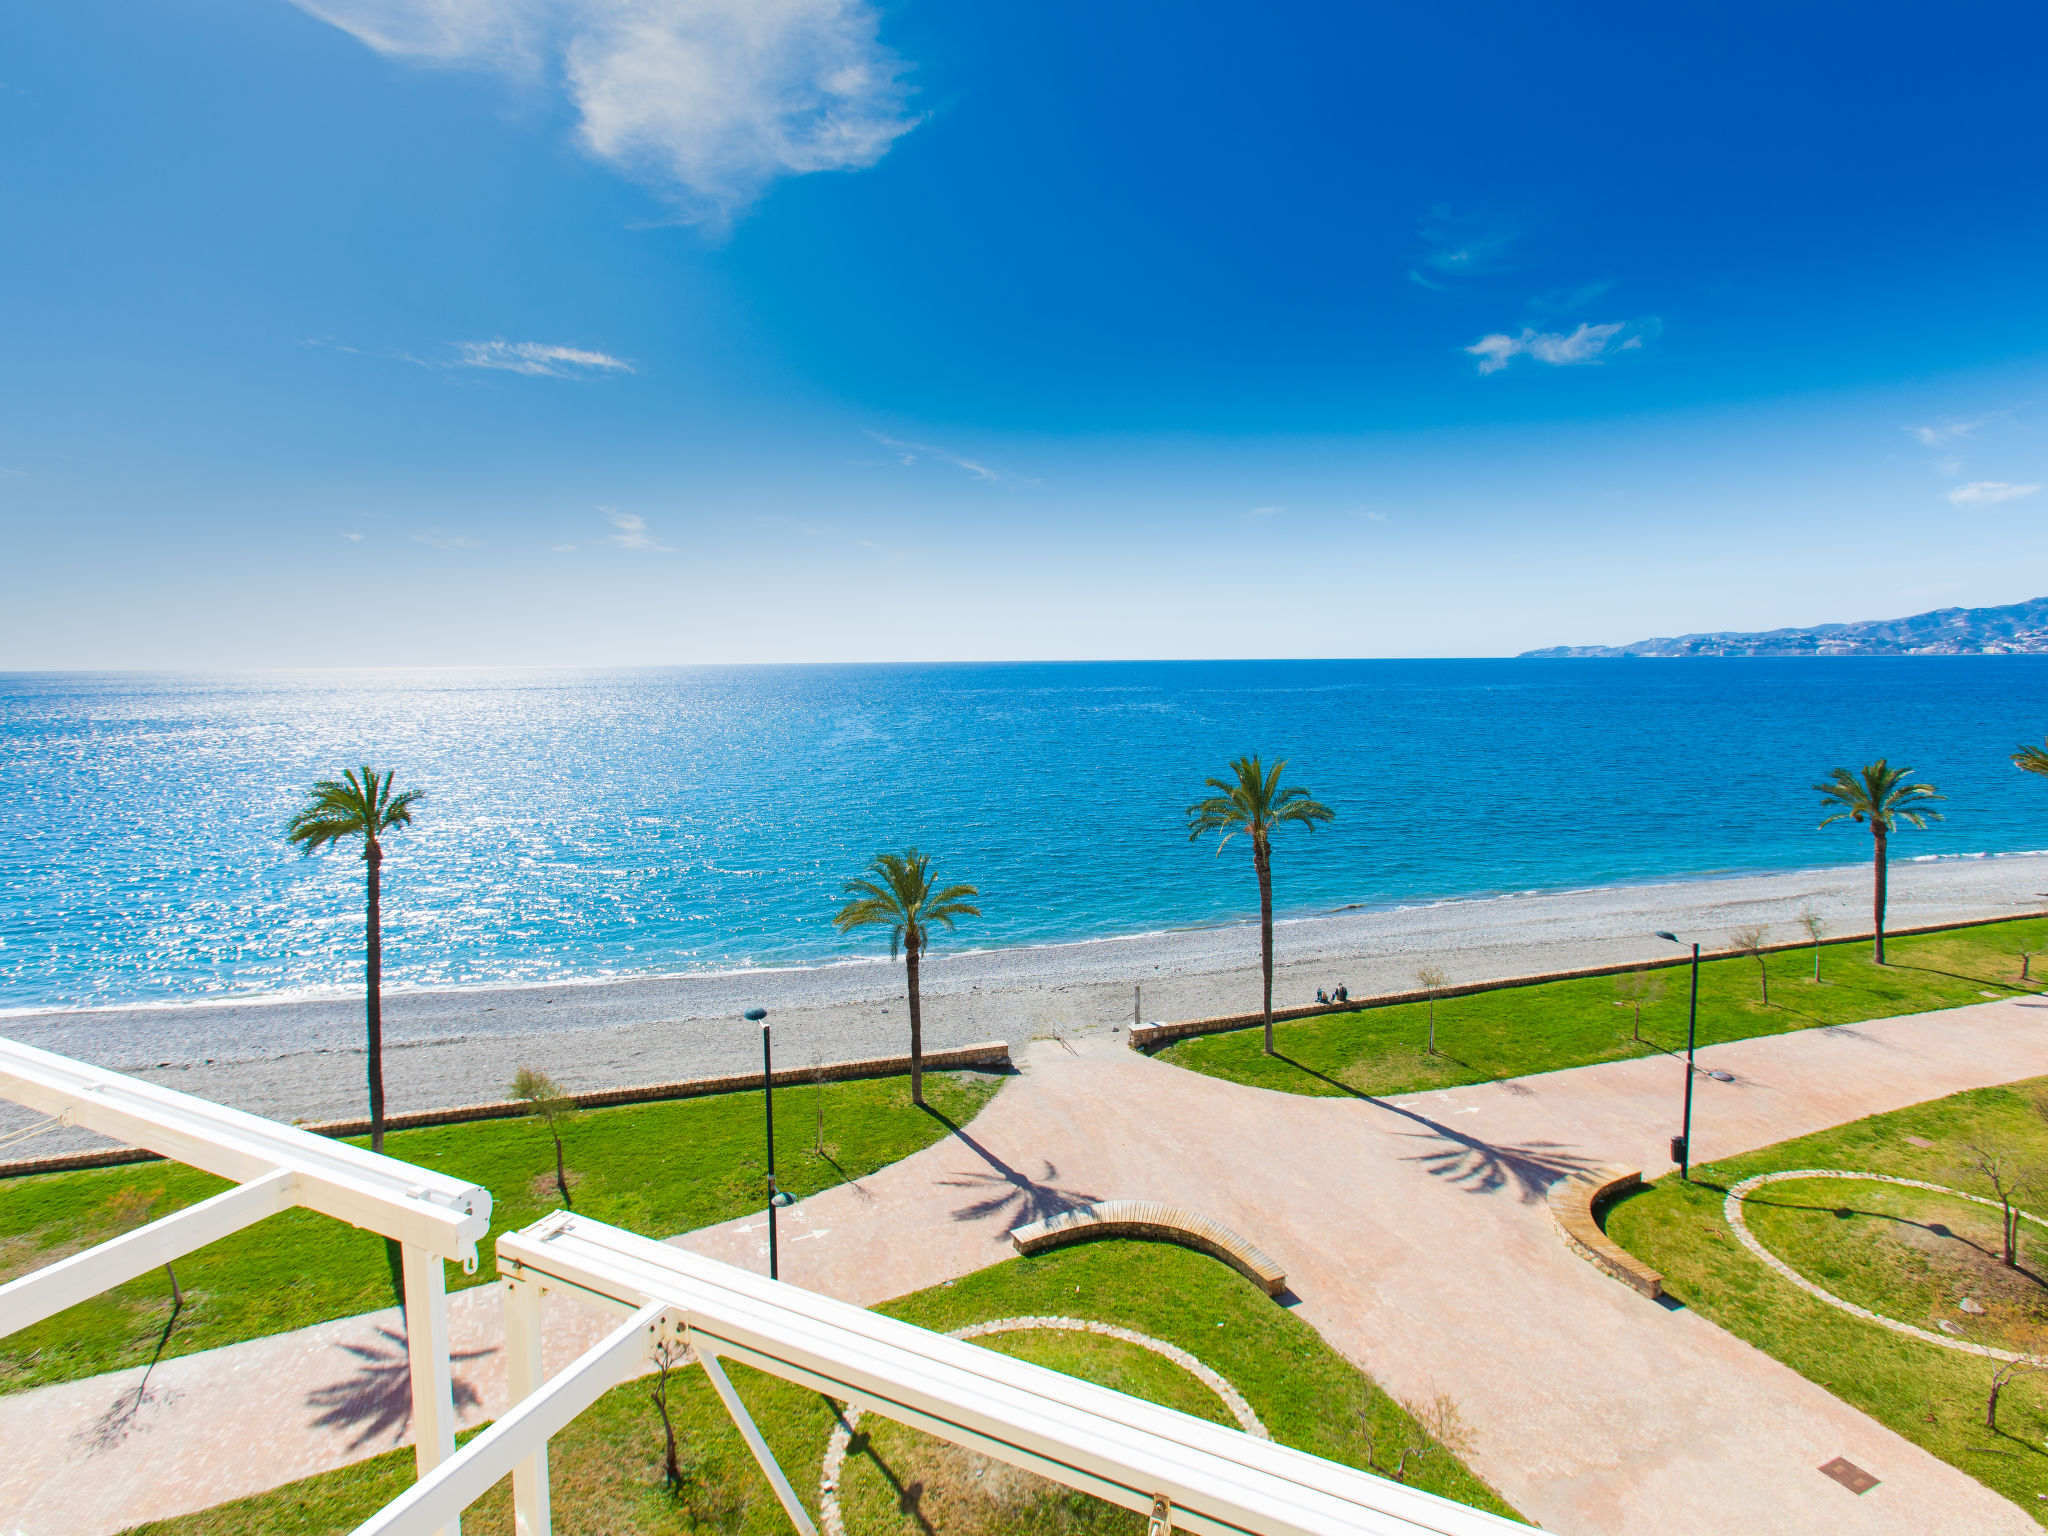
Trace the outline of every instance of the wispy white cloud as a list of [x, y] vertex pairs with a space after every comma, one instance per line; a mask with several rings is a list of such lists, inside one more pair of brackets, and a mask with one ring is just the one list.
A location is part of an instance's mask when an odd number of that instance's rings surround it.
[[631, 363], [602, 352], [560, 345], [496, 340], [485, 342], [457, 342], [457, 366], [508, 371], [525, 375], [564, 378], [592, 377], [605, 372], [634, 372]]
[[362, 542], [365, 538], [365, 534], [361, 532], [357, 532], [345, 531], [340, 535], [346, 540], [353, 542]]
[[1955, 505], [1994, 503], [2010, 500], [2038, 493], [2043, 488], [2041, 483], [2018, 484], [1993, 481], [1974, 481], [1953, 488], [1946, 493], [1948, 499]]
[[1283, 512], [1284, 508], [1274, 505], [1264, 505], [1253, 507], [1247, 514], [1251, 519], [1264, 520], [1278, 516]]
[[610, 542], [629, 549], [656, 552], [672, 552], [670, 547], [659, 544], [652, 534], [645, 519], [637, 514], [623, 513], [611, 508], [600, 508], [616, 531], [609, 536]]
[[558, 544], [551, 547], [553, 553], [573, 553], [577, 552], [578, 546], [574, 544]]
[[871, 166], [917, 121], [905, 110], [904, 64], [878, 42], [879, 8], [870, 0], [296, 0], [297, 4], [384, 54], [424, 63], [489, 68], [524, 77], [560, 80], [579, 115], [579, 138], [592, 155], [671, 194], [683, 218], [717, 224], [742, 211], [780, 177]]
[[1909, 425], [1903, 429], [1925, 447], [1936, 448], [1971, 437], [1995, 418], [1988, 415], [1971, 419], [1943, 418], [1931, 424]]
[[1482, 275], [1501, 269], [1507, 251], [1517, 237], [1517, 229], [1499, 219], [1459, 212], [1440, 206], [1431, 210], [1421, 227], [1421, 251], [1417, 265], [1408, 272], [1411, 282], [1440, 292], [1450, 280]]
[[905, 466], [914, 465], [921, 456], [951, 465], [978, 479], [997, 484], [1010, 484], [1010, 477], [982, 462], [968, 458], [938, 446], [898, 440], [870, 430], [867, 435], [879, 443], [898, 452], [898, 462]]
[[1583, 323], [1571, 332], [1544, 332], [1527, 326], [1517, 335], [1491, 333], [1463, 350], [1479, 359], [1478, 370], [1481, 375], [1497, 373], [1519, 356], [1554, 366], [1596, 364], [1623, 352], [1639, 349], [1656, 334], [1657, 324], [1653, 319], [1598, 324]]

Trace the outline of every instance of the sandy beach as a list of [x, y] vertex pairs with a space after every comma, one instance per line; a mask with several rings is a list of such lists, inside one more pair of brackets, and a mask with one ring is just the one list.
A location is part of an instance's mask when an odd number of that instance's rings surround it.
[[[875, 963], [495, 989], [386, 994], [386, 1078], [392, 1112], [500, 1098], [517, 1065], [536, 1064], [577, 1090], [745, 1069], [759, 1061], [759, 1032], [737, 1016], [752, 1005], [771, 1010], [779, 1065], [902, 1052], [907, 1044], [901, 965]], [[1734, 928], [1765, 923], [1780, 942], [1799, 938], [1798, 914], [1810, 905], [1839, 933], [1868, 928], [1869, 867], [1861, 864], [1784, 873], [1464, 900], [1387, 910], [1343, 910], [1278, 924], [1275, 1004], [1300, 1004], [1341, 981], [1355, 996], [1408, 988], [1419, 964], [1439, 964], [1456, 983], [1655, 958], [1672, 952], [1653, 932], [1664, 927], [1715, 946]], [[1257, 1007], [1257, 928], [1248, 922], [1075, 944], [979, 952], [938, 947], [924, 967], [927, 1046], [1106, 1033], [1132, 1022], [1134, 1003], [1148, 1022]], [[288, 1121], [362, 1114], [362, 999], [354, 993], [330, 998], [17, 1014], [0, 1018], [3, 1034]], [[1888, 926], [1905, 927], [2040, 909], [2048, 879], [2048, 855], [1895, 864]], [[21, 1147], [23, 1155], [94, 1144], [78, 1133], [55, 1131]], [[18, 1112], [0, 1115], [0, 1128], [23, 1122]]]

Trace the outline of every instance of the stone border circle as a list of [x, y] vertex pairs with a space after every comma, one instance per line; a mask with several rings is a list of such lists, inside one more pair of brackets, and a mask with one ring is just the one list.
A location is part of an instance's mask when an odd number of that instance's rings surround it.
[[[1810, 1280], [1765, 1248], [1748, 1227], [1741, 1208], [1744, 1200], [1754, 1191], [1774, 1182], [1802, 1179], [1838, 1179], [1892, 1184], [1939, 1193], [1998, 1210], [1999, 1202], [1932, 1183], [1883, 1174], [1840, 1170], [1800, 1169], [1754, 1175], [1730, 1187], [1724, 1200], [1723, 1216], [1740, 1241], [1753, 1255], [1782, 1277], [1825, 1304], [1895, 1332], [1941, 1347], [2004, 1362], [2034, 1361], [2041, 1358], [1948, 1337], [1879, 1314], [1837, 1296]], [[2021, 1210], [2022, 1219], [2048, 1229], [2048, 1220]]]
[[[1134, 1344], [1164, 1357], [1197, 1379], [1221, 1401], [1246, 1433], [1264, 1441], [1271, 1436], [1247, 1401], [1225, 1378], [1187, 1351], [1168, 1342], [1115, 1325], [1063, 1316], [1019, 1316], [986, 1321], [953, 1330], [946, 1336], [965, 1340], [999, 1333], [1036, 1330], [1088, 1332]], [[824, 1536], [847, 1536], [838, 1495], [840, 1478], [853, 1431], [858, 1427], [863, 1410], [849, 1407], [832, 1429], [823, 1458], [819, 1488], [820, 1526]]]

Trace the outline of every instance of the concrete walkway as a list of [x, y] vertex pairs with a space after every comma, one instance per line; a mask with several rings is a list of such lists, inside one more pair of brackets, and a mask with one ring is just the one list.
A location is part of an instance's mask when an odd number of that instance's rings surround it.
[[[1610, 1161], [1660, 1171], [1683, 1083], [1681, 1067], [1662, 1057], [1388, 1100], [1295, 1098], [1199, 1077], [1099, 1041], [1031, 1046], [1024, 1070], [968, 1128], [873, 1177], [807, 1200], [783, 1216], [783, 1278], [864, 1304], [921, 1288], [1007, 1258], [1010, 1227], [1094, 1197], [1170, 1199], [1234, 1226], [1288, 1269], [1296, 1311], [1397, 1396], [1412, 1400], [1449, 1392], [1474, 1430], [1473, 1467], [1546, 1529], [1576, 1533], [2020, 1533], [2038, 1529], [2024, 1512], [1701, 1319], [1645, 1301], [1568, 1252], [1550, 1226], [1542, 1194], [1573, 1168]], [[103, 1422], [140, 1373], [132, 1371], [0, 1397], [0, 1532], [96, 1536], [140, 1519], [200, 1508], [401, 1443], [405, 1389], [396, 1313], [342, 1321], [166, 1363], [124, 1434]], [[1700, 1081], [1695, 1140], [1703, 1161], [1960, 1089], [2048, 1073], [2048, 1004], [2012, 1002], [1731, 1044], [1701, 1054], [1736, 1082]], [[466, 1419], [489, 1417], [504, 1406], [495, 1289], [480, 1287], [451, 1301]], [[766, 1236], [757, 1216], [677, 1239], [694, 1249], [758, 1267]], [[549, 1366], [565, 1362], [606, 1326], [601, 1313], [561, 1304], [548, 1317]], [[1816, 1470], [1840, 1454], [1882, 1480], [1859, 1498]]]

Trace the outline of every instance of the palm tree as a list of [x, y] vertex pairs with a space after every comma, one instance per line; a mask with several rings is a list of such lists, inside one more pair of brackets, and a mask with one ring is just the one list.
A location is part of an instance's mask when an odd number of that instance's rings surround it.
[[1218, 854], [1233, 835], [1249, 836], [1260, 891], [1263, 992], [1264, 1053], [1274, 1054], [1272, 1004], [1273, 941], [1272, 934], [1271, 830], [1279, 823], [1292, 822], [1313, 830], [1316, 824], [1334, 819], [1334, 812], [1312, 799], [1307, 789], [1279, 786], [1285, 759], [1265, 770], [1257, 754], [1237, 758], [1230, 765], [1235, 781], [1209, 777], [1205, 786], [1219, 792], [1187, 808], [1190, 842], [1210, 832], [1219, 834]]
[[902, 854], [879, 853], [868, 866], [872, 879], [847, 880], [842, 893], [853, 898], [833, 918], [841, 933], [865, 926], [885, 925], [890, 928], [890, 954], [893, 961], [900, 949], [906, 961], [908, 1006], [910, 1019], [913, 1103], [922, 1107], [922, 1068], [920, 956], [930, 942], [932, 925], [941, 924], [952, 930], [958, 917], [983, 915], [968, 899], [980, 894], [973, 884], [955, 884], [936, 890], [929, 876], [929, 857], [912, 847]]
[[1929, 783], [1910, 781], [1911, 768], [1892, 769], [1883, 758], [1855, 772], [1837, 767], [1826, 780], [1813, 786], [1827, 805], [1841, 807], [1819, 825], [1823, 827], [1844, 819], [1868, 823], [1873, 837], [1874, 962], [1884, 965], [1884, 923], [1887, 887], [1887, 842], [1898, 821], [1924, 829], [1928, 821], [1943, 819], [1940, 812], [1916, 808], [1926, 802], [1944, 798]]
[[412, 823], [412, 809], [423, 800], [420, 790], [392, 793], [393, 772], [380, 775], [368, 767], [345, 770], [342, 779], [316, 782], [309, 802], [292, 817], [285, 834], [306, 856], [345, 839], [360, 837], [367, 877], [366, 998], [367, 1057], [372, 1149], [381, 1153], [384, 1128], [384, 1094], [381, 1054], [381, 890], [382, 836]]
[[2014, 765], [2023, 771], [2048, 777], [2048, 748], [2028, 745], [2022, 745], [2015, 749], [2011, 759]]

